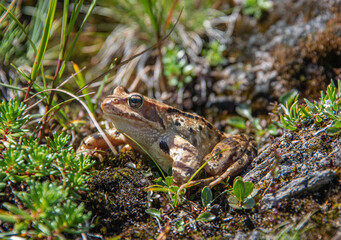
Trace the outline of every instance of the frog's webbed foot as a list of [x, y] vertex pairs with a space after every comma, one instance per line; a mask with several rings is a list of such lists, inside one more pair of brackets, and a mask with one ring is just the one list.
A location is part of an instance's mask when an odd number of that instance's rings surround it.
[[[78, 148], [76, 153], [83, 153], [84, 155], [88, 155], [99, 158], [101, 161], [106, 154], [106, 150], [110, 148], [109, 147], [103, 137], [100, 133], [95, 133], [91, 135], [82, 140], [82, 142]], [[123, 145], [127, 143], [125, 136], [119, 132], [115, 129], [109, 129], [104, 131], [107, 137], [112, 145], [115, 146]]]

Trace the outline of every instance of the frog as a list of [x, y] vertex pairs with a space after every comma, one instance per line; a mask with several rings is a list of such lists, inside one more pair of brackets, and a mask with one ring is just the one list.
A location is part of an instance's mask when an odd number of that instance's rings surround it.
[[[233, 135], [225, 133], [219, 130], [202, 116], [180, 110], [155, 99], [148, 97], [136, 92], [131, 93], [121, 86], [114, 88], [113, 94], [106, 97], [101, 104], [104, 115], [115, 126], [105, 131], [107, 137], [113, 146], [128, 144], [134, 149], [141, 152], [147, 152], [157, 163], [164, 172], [172, 174], [174, 183], [181, 186], [185, 184], [189, 186], [200, 183], [212, 187], [223, 181], [227, 177], [235, 177], [245, 170], [250, 164], [257, 153], [257, 147], [253, 138], [245, 134], [237, 134]], [[101, 134], [96, 133], [85, 138], [79, 147], [78, 152], [92, 149], [105, 150], [109, 148]], [[199, 169], [206, 172], [208, 177], [198, 180], [193, 177], [197, 175]]]

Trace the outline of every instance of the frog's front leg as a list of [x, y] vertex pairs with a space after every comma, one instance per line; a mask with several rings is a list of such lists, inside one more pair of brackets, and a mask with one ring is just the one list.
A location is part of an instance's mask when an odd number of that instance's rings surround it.
[[242, 134], [240, 135], [229, 135], [215, 146], [211, 153], [204, 157], [204, 162], [207, 162], [207, 164], [204, 168], [209, 175], [216, 176], [216, 179], [210, 182], [208, 186], [212, 187], [219, 183], [229, 176], [233, 177], [239, 174], [248, 167], [253, 159], [257, 153], [257, 149], [255, 141], [251, 137], [247, 135]]
[[199, 153], [196, 147], [186, 140], [178, 135], [176, 135], [171, 137], [168, 142], [170, 146], [169, 147], [169, 156], [173, 159], [172, 170], [172, 174], [175, 184], [180, 185], [186, 183], [191, 177], [199, 168], [201, 166], [201, 162], [199, 158]]
[[[96, 157], [102, 158], [101, 154], [98, 152], [102, 151], [102, 152], [108, 149], [109, 147], [100, 133], [95, 133], [85, 138], [80, 145], [77, 150], [78, 153], [83, 153], [87, 155], [92, 155]], [[109, 129], [104, 131], [104, 132], [109, 140], [113, 146], [117, 146], [127, 144], [127, 140], [125, 136], [119, 132], [114, 128], [113, 129]]]

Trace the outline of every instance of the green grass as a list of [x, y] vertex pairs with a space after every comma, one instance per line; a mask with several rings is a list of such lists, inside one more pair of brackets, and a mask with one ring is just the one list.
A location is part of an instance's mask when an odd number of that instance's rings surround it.
[[314, 121], [315, 124], [319, 124], [323, 122], [331, 121], [326, 130], [328, 135], [338, 135], [341, 131], [341, 82], [339, 79], [337, 87], [333, 81], [328, 85], [326, 92], [321, 91], [321, 97], [319, 101], [312, 102], [304, 98], [305, 104], [298, 105], [299, 95], [296, 93], [289, 93], [285, 95], [282, 99], [281, 108], [285, 113], [279, 113], [281, 122], [280, 126], [286, 129], [292, 130], [294, 131], [298, 129], [301, 124], [305, 121], [310, 119]]

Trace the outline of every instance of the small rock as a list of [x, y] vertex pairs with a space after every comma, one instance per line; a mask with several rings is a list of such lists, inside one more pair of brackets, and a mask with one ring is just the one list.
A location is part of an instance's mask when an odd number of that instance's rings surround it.
[[[298, 178], [292, 181], [288, 184], [281, 188], [276, 192], [276, 200], [279, 201], [288, 198], [299, 196], [309, 192], [313, 192], [317, 191], [323, 187], [327, 187], [336, 177], [335, 171], [328, 169], [321, 172], [317, 171], [310, 174], [304, 177]], [[263, 197], [262, 201], [266, 206], [267, 208], [271, 207], [272, 202], [275, 200], [273, 194], [268, 194]]]

